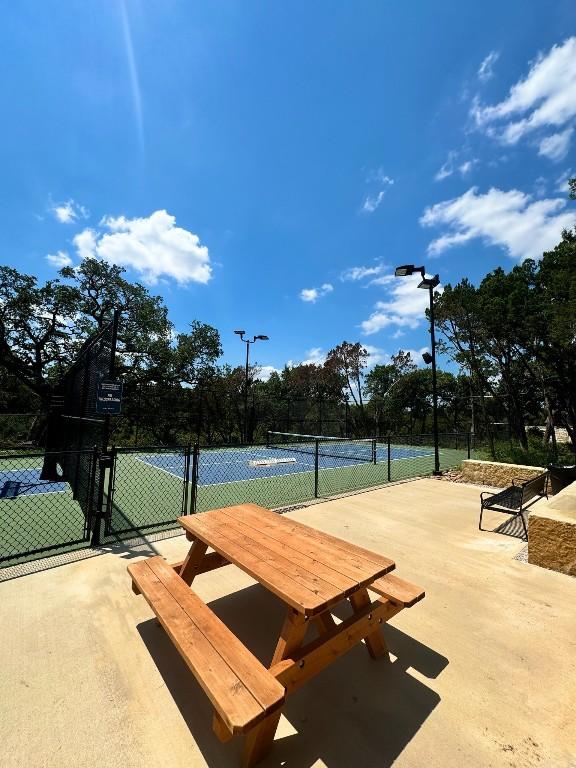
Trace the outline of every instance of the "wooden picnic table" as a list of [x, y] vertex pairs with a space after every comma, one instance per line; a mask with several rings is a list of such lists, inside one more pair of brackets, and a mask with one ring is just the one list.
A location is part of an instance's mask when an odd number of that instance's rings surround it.
[[[214, 730], [223, 742], [237, 732], [246, 733], [243, 766], [253, 766], [271, 749], [285, 697], [363, 639], [372, 658], [389, 657], [380, 626], [405, 607], [409, 607], [425, 596], [423, 590], [389, 573], [396, 567], [393, 560], [253, 504], [243, 504], [178, 518], [192, 544], [185, 561], [169, 566], [158, 556], [129, 566], [135, 592], [142, 592], [215, 707]], [[265, 669], [189, 587], [198, 574], [232, 563], [247, 573], [285, 603], [285, 617], [269, 668]], [[348, 599], [353, 615], [337, 624], [329, 609]], [[309, 625], [315, 624], [316, 638], [306, 641]], [[373, 602], [370, 598], [368, 588], [381, 596]]]

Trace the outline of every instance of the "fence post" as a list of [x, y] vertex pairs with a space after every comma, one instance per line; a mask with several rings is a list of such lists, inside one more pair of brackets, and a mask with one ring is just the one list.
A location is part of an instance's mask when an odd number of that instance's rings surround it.
[[375, 466], [377, 463], [377, 441], [375, 437], [372, 441], [372, 447], [371, 445], [372, 451], [372, 462]]
[[387, 441], [387, 478], [389, 483], [391, 480], [391, 439], [390, 434], [388, 434]]
[[[102, 476], [102, 468], [100, 462], [100, 452], [96, 444], [92, 450], [92, 465], [90, 468], [90, 482], [89, 486], [90, 500], [90, 514], [94, 520], [94, 524], [92, 530], [92, 537], [90, 541], [90, 546], [97, 547], [100, 543], [100, 529], [102, 526], [102, 506], [104, 499], [104, 484]], [[96, 494], [96, 510], [94, 510], [94, 497]], [[96, 477], [96, 468], [98, 468], [98, 477]]]
[[200, 451], [199, 444], [197, 443], [193, 446], [192, 457], [192, 476], [191, 499], [191, 504], [190, 513], [195, 513], [197, 509], [198, 473], [199, 475], [199, 459]]
[[315, 474], [314, 481], [315, 486], [314, 493], [314, 497], [318, 499], [319, 473], [319, 441], [315, 439], [315, 461], [314, 476]]
[[467, 432], [467, 458], [470, 459], [471, 457], [471, 436], [470, 432]]

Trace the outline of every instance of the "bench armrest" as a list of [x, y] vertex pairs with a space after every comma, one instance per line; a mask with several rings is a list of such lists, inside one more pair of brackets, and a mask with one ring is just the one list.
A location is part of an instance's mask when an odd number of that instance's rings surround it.
[[484, 500], [484, 496], [492, 496], [496, 495], [497, 492], [493, 492], [483, 491], [485, 492], [481, 492], [480, 497], [481, 495], [481, 502], [485, 501]]

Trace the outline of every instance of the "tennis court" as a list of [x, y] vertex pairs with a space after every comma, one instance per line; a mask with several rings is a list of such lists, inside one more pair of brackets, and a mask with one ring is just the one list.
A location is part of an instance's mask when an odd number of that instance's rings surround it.
[[[193, 508], [198, 512], [245, 502], [255, 502], [271, 509], [352, 492], [398, 480], [430, 474], [434, 467], [434, 454], [432, 445], [391, 445], [388, 461], [388, 444], [360, 445], [354, 443], [323, 446], [318, 456], [318, 471], [309, 445], [277, 448], [269, 446], [202, 448], [199, 454], [197, 483], [184, 484], [186, 457], [182, 449], [120, 449], [116, 455], [113, 504], [104, 542], [173, 528], [185, 500], [189, 511]], [[50, 554], [86, 546], [89, 537], [83, 512], [68, 483], [40, 480], [43, 456], [39, 454], [31, 457], [0, 457], [0, 562], [4, 566]], [[440, 461], [443, 469], [455, 466], [467, 455], [464, 449], [440, 449]]]
[[[292, 450], [288, 447], [280, 449], [262, 446], [263, 447], [208, 449], [201, 451], [199, 457], [198, 486], [221, 484], [226, 476], [235, 482], [247, 481], [313, 471], [315, 467], [314, 451], [298, 447]], [[349, 452], [339, 456], [331, 452], [337, 449], [332, 446], [322, 447], [327, 453], [319, 453], [319, 469], [334, 469], [357, 466], [367, 463], [374, 463], [367, 451], [356, 451], [357, 455], [352, 455], [356, 449], [355, 444], [348, 444]], [[184, 456], [175, 454], [168, 462], [165, 454], [142, 454], [137, 458], [153, 467], [168, 472], [179, 478], [184, 478]], [[391, 461], [395, 461], [433, 457], [433, 448], [417, 448], [405, 446], [391, 446]], [[376, 445], [375, 463], [388, 463], [388, 451], [386, 445]]]

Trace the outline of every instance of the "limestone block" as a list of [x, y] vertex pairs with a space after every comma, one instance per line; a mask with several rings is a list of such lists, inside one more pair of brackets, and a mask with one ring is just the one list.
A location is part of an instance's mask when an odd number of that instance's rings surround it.
[[463, 478], [470, 482], [496, 487], [507, 487], [511, 485], [513, 480], [528, 480], [546, 471], [545, 468], [539, 467], [469, 459], [463, 461], [461, 466]]

